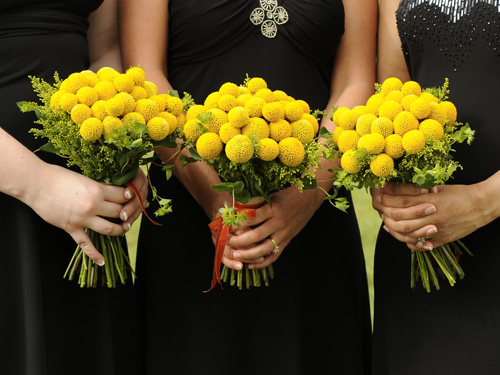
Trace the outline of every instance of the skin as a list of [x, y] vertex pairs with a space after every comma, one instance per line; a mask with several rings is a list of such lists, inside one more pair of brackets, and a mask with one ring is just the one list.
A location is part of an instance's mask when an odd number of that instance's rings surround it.
[[[424, 190], [410, 184], [398, 186], [390, 183], [380, 189], [371, 189], [373, 206], [380, 214], [384, 222], [384, 229], [390, 233], [393, 237], [406, 244], [411, 250], [429, 250], [446, 243], [462, 238], [493, 221], [500, 216], [500, 205], [497, 198], [500, 191], [500, 171], [483, 181], [469, 185], [453, 185], [437, 186], [430, 191]], [[398, 77], [404, 82], [410, 80], [397, 31], [395, 13], [399, 0], [381, 0], [380, 5], [378, 66], [377, 71], [377, 81], [381, 82], [389, 77]], [[423, 236], [426, 240], [424, 244], [418, 244], [417, 239]], [[455, 203], [460, 200], [460, 204]]]

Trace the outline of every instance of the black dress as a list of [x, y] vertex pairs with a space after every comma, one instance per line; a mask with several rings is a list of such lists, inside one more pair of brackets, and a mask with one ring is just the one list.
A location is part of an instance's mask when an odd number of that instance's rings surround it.
[[[472, 374], [495, 375], [500, 373], [500, 280], [497, 275], [500, 262], [500, 253], [497, 248], [497, 236], [500, 230], [500, 223], [498, 219], [463, 239], [475, 256], [462, 256], [460, 261], [466, 276], [452, 287], [445, 281], [441, 282], [441, 290], [428, 293], [419, 287], [414, 293], [409, 287], [410, 267], [410, 253], [405, 245], [398, 242], [382, 230], [377, 243], [375, 259], [374, 374], [385, 375], [444, 374], [467, 375]], [[458, 107], [458, 121], [468, 122], [476, 132], [476, 138], [471, 146], [463, 145], [457, 146], [455, 155], [464, 168], [456, 173], [450, 183], [471, 184], [485, 180], [500, 169], [500, 161], [494, 154], [500, 147], [497, 110], [500, 99], [498, 88], [500, 84], [500, 24], [499, 1], [417, 1], [403, 0], [397, 12], [398, 28], [411, 78], [426, 86], [439, 86], [447, 76], [450, 81], [450, 99]]]
[[[136, 331], [129, 320], [133, 310], [132, 288], [86, 290], [80, 288], [76, 282], [63, 279], [63, 274], [77, 245], [66, 232], [46, 223], [30, 208], [14, 198], [0, 193], [0, 295], [2, 299], [0, 306], [0, 373], [21, 375], [96, 374], [140, 374]], [[21, 1], [1, 1], [0, 11], [0, 126], [33, 151], [45, 142], [34, 138], [28, 131], [35, 126], [33, 113], [21, 113], [15, 102], [26, 100], [36, 100], [28, 75], [35, 75], [53, 83], [53, 72], [57, 70], [62, 78], [67, 77], [70, 73], [88, 68], [89, 62], [86, 34], [88, 14], [100, 5], [100, 0]], [[49, 162], [63, 164], [62, 159], [39, 153], [40, 157]], [[30, 178], [30, 170], [25, 170], [26, 178]]]
[[[145, 335], [146, 370], [148, 374], [168, 373], [179, 374], [310, 374], [321, 373], [344, 374], [368, 374], [369, 368], [370, 316], [364, 260], [354, 211], [346, 215], [325, 202], [298, 236], [293, 239], [274, 266], [276, 275], [270, 286], [241, 291], [227, 284], [222, 291], [219, 287], [206, 294], [212, 278], [214, 249], [205, 213], [176, 179], [160, 186], [163, 195], [173, 199], [173, 213], [158, 220], [164, 223], [161, 229], [143, 220], [138, 247], [137, 286], [140, 294], [139, 307]], [[276, 38], [268, 38], [261, 33], [261, 27], [250, 22], [250, 13], [259, 6], [259, 1], [218, 0], [214, 1], [170, 0], [168, 67], [168, 79], [179, 92], [189, 92], [198, 103], [226, 82], [243, 83], [246, 76], [264, 78], [270, 88], [283, 90], [296, 98], [307, 100], [312, 108], [324, 108], [327, 103], [336, 48], [344, 29], [344, 9], [341, 1], [279, 1], [289, 15], [288, 23], [278, 25]], [[156, 185], [165, 176], [158, 172], [153, 178]]]

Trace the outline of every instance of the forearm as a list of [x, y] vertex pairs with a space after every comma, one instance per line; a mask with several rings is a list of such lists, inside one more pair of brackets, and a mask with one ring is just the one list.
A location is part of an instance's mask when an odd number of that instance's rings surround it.
[[487, 179], [477, 184], [477, 209], [482, 211], [485, 222], [484, 225], [500, 217], [500, 170]]

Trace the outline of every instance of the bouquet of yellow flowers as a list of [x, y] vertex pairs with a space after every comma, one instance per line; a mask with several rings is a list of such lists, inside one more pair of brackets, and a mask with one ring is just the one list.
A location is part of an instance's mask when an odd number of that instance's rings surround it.
[[[341, 158], [341, 168], [337, 169], [334, 185], [335, 191], [343, 187], [349, 190], [356, 188], [370, 188], [383, 186], [386, 181], [393, 181], [399, 183], [413, 183], [424, 189], [429, 189], [439, 184], [444, 184], [461, 165], [451, 157], [453, 143], [467, 141], [468, 145], [473, 141], [474, 133], [467, 124], [457, 123], [457, 110], [454, 104], [446, 99], [449, 92], [447, 79], [441, 88], [423, 88], [415, 81], [402, 82], [394, 77], [386, 79], [381, 85], [376, 84], [376, 92], [367, 100], [366, 104], [351, 109], [346, 107], [335, 108], [332, 114], [332, 120], [337, 126], [328, 142], [333, 151], [333, 155]], [[458, 256], [464, 251], [471, 253], [462, 242], [458, 240], [427, 251], [411, 251], [411, 287], [414, 288], [420, 277], [424, 287], [430, 293], [431, 284], [439, 291], [438, 274], [445, 277], [451, 285], [455, 284], [457, 277], [462, 278], [464, 273], [458, 262]], [[437, 271], [433, 268], [437, 265]]]
[[[41, 128], [34, 128], [30, 131], [37, 137], [48, 138], [48, 143], [40, 148], [68, 159], [67, 166], [78, 166], [84, 175], [97, 181], [119, 186], [128, 185], [138, 196], [142, 206], [142, 200], [136, 187], [129, 182], [137, 173], [140, 166], [155, 160], [154, 149], [161, 146], [176, 147], [176, 138], [182, 131], [184, 101], [175, 95], [159, 94], [157, 86], [153, 82], [147, 81], [145, 71], [139, 67], [132, 67], [122, 74], [109, 67], [103, 67], [95, 73], [89, 70], [74, 73], [62, 81], [56, 72], [54, 76], [55, 81], [52, 85], [39, 78], [31, 77], [32, 85], [42, 103], [21, 102], [17, 104], [23, 112], [35, 111]], [[92, 262], [78, 245], [64, 276], [71, 280], [77, 277], [80, 287], [96, 287], [100, 284], [114, 288], [119, 280], [123, 285], [131, 268], [120, 237], [103, 235], [87, 229], [88, 234], [97, 250], [105, 257], [105, 266], [101, 268]], [[155, 215], [164, 215], [171, 211], [170, 200], [159, 197], [152, 185], [154, 199], [159, 205]]]
[[261, 285], [261, 278], [266, 286], [273, 275], [272, 265], [260, 270], [249, 270], [246, 264], [243, 270], [229, 270], [225, 265], [220, 273], [222, 255], [229, 230], [232, 225], [238, 226], [248, 217], [254, 214], [254, 209], [267, 202], [271, 205], [270, 194], [290, 186], [297, 186], [300, 190], [317, 187], [314, 171], [318, 166], [321, 154], [316, 138], [319, 126], [317, 119], [305, 101], [294, 99], [281, 90], [271, 91], [264, 79], [257, 77], [248, 79], [240, 86], [231, 82], [223, 83], [219, 90], [208, 95], [203, 104], [194, 105], [186, 112], [186, 122], [183, 129], [186, 143], [192, 157], [183, 159], [184, 163], [203, 160], [216, 171], [223, 183], [211, 186], [216, 190], [230, 192], [233, 197], [233, 205], [220, 208], [221, 217], [210, 225], [211, 230], [217, 230], [216, 251], [211, 289], [219, 282], [230, 280], [231, 285], [237, 285], [241, 290], [245, 282], [246, 288]]

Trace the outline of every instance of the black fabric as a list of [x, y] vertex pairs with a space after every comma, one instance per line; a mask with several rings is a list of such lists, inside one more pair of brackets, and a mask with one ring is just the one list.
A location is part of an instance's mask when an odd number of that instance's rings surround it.
[[[414, 292], [409, 288], [410, 265], [410, 253], [405, 245], [399, 243], [382, 230], [377, 243], [375, 261], [374, 374], [386, 375], [443, 374], [472, 374], [491, 375], [500, 373], [500, 299], [498, 295], [500, 280], [496, 277], [500, 254], [496, 248], [495, 234], [500, 230], [498, 219], [463, 239], [475, 256], [462, 256], [460, 261], [466, 276], [452, 287], [445, 281], [441, 281], [441, 290], [427, 293], [420, 287]], [[465, 168], [456, 172], [451, 183], [473, 184], [486, 179], [500, 169], [500, 164], [494, 153], [500, 148], [500, 134], [497, 130], [498, 89], [500, 82], [500, 45], [498, 28], [500, 18], [498, 1], [411, 1], [403, 0], [397, 13], [398, 27], [411, 78], [426, 86], [441, 86], [447, 76], [450, 81], [450, 100], [457, 105], [459, 121], [468, 122], [476, 132], [476, 138], [470, 146], [457, 145], [455, 156]]]
[[[1, 277], [0, 288], [0, 373], [22, 375], [95, 374], [141, 374], [137, 332], [133, 324], [135, 320], [133, 293], [132, 287], [120, 287], [115, 290], [99, 289], [94, 290], [80, 289], [76, 282], [63, 279], [63, 274], [76, 247], [75, 243], [67, 233], [46, 223], [24, 204], [4, 194], [0, 194], [0, 273]], [[15, 102], [23, 100], [36, 100], [28, 75], [33, 75], [53, 82], [53, 72], [57, 70], [62, 78], [67, 77], [70, 73], [88, 68], [89, 61], [86, 34], [88, 13], [99, 6], [100, 1], [60, 1], [44, 2], [17, 1], [11, 4], [2, 2], [0, 9], [0, 120], [0, 126], [33, 151], [43, 142], [27, 132], [34, 126], [34, 113], [21, 113]], [[39, 153], [46, 160], [63, 165], [62, 160]], [[25, 170], [26, 179], [30, 179], [30, 170]], [[5, 20], [16, 27], [8, 29]]]
[[[168, 373], [183, 374], [285, 374], [289, 375], [323, 373], [342, 374], [367, 374], [369, 370], [370, 317], [364, 261], [354, 210], [347, 215], [324, 203], [304, 229], [289, 245], [274, 266], [276, 274], [270, 286], [241, 291], [228, 285], [203, 294], [209, 287], [212, 276], [214, 248], [208, 226], [209, 221], [203, 211], [176, 179], [158, 187], [173, 201], [173, 213], [157, 220], [163, 222], [163, 228], [154, 227], [145, 219], [142, 224], [138, 250], [137, 285], [140, 295], [139, 306], [145, 337], [146, 370], [148, 374]], [[336, 48], [343, 31], [344, 14], [341, 1], [290, 1], [278, 2], [289, 12], [289, 22], [279, 26], [276, 38], [270, 40], [261, 34], [260, 27], [252, 24], [249, 17], [260, 1], [171, 1], [169, 26], [168, 78], [176, 90], [192, 94], [196, 102], [201, 103], [210, 92], [215, 91], [225, 82], [243, 83], [246, 75], [263, 77], [272, 90], [280, 89], [295, 97], [308, 101], [312, 108], [323, 109], [328, 101], [332, 69]], [[166, 178], [158, 170], [153, 176], [154, 183], [159, 184]]]

